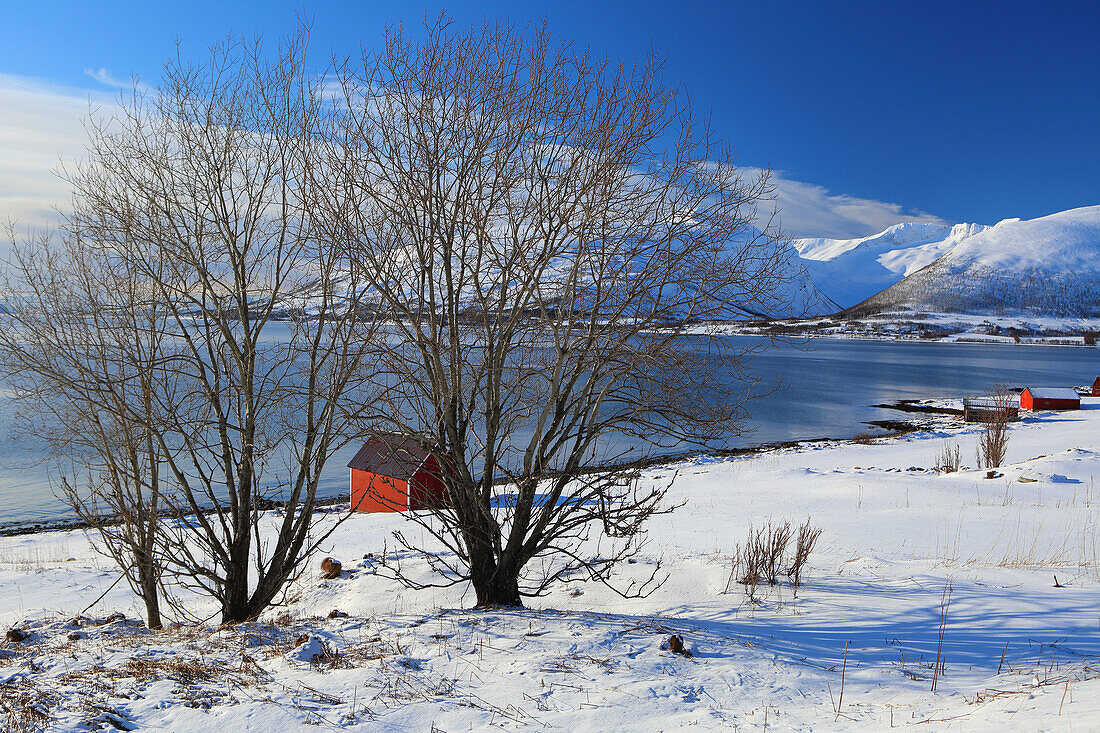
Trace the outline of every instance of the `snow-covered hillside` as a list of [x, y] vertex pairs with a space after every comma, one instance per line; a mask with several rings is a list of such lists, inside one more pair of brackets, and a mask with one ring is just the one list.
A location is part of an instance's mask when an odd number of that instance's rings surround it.
[[[1076, 209], [1028, 221], [1010, 218], [993, 227], [965, 222], [949, 226], [916, 222], [900, 223], [872, 236], [850, 239], [804, 238], [792, 240], [776, 257], [787, 269], [784, 285], [776, 292], [732, 294], [736, 304], [721, 315], [723, 319], [796, 318], [830, 315], [862, 304], [874, 309], [897, 307], [965, 314], [1016, 315], [1082, 318], [1100, 316], [1100, 206]], [[310, 310], [310, 302], [317, 297], [317, 287], [307, 287], [287, 300], [287, 308]], [[750, 229], [727, 246], [732, 253], [760, 233]], [[544, 285], [550, 300], [561, 272], [551, 269]]]
[[1070, 210], [1031, 220], [1007, 220], [966, 238], [937, 260], [862, 303], [868, 309], [898, 308], [926, 309], [950, 312], [995, 314], [1008, 313], [1076, 317], [1100, 316], [1100, 205]]
[[[741, 264], [740, 280], [750, 283], [761, 277], [774, 282], [775, 287], [758, 292], [750, 286], [740, 291], [737, 285], [723, 293], [727, 306], [711, 314], [711, 319], [734, 320], [769, 318], [797, 318], [834, 313], [846, 306], [831, 299], [817, 287], [805, 260], [800, 257], [798, 251], [784, 240], [770, 240], [756, 228], [748, 227], [724, 247], [723, 255], [736, 259], [740, 250], [748, 252]], [[345, 273], [334, 277], [311, 272], [300, 277], [301, 286], [286, 295], [281, 302], [284, 315], [303, 313], [311, 316], [319, 313], [326, 293], [328, 299], [360, 307], [378, 306], [378, 300], [362, 280], [354, 282]], [[571, 277], [571, 255], [564, 251], [551, 268], [547, 267], [540, 283], [541, 296], [550, 303], [558, 298], [562, 283]], [[468, 277], [457, 286], [463, 290], [463, 302], [474, 302], [476, 293], [490, 298], [508, 276], [489, 266], [483, 270], [476, 286]], [[411, 256], [406, 262], [392, 256], [387, 259], [394, 271], [408, 274], [407, 282], [402, 282], [410, 302], [419, 302], [424, 296], [417, 288], [422, 286], [418, 275], [423, 266]], [[690, 304], [692, 298], [690, 286], [678, 294], [664, 297]], [[653, 269], [639, 258], [638, 269]], [[508, 259], [497, 253], [490, 262]]]
[[982, 225], [962, 223], [953, 226], [925, 223], [900, 223], [870, 237], [851, 239], [830, 239], [820, 238], [796, 239], [792, 243], [798, 252], [817, 289], [843, 308], [853, 306], [887, 288], [931, 263], [971, 236], [990, 228]]

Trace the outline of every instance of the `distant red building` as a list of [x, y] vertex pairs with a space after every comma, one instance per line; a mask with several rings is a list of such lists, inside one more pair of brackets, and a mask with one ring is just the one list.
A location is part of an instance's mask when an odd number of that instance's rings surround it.
[[1036, 388], [1027, 387], [1020, 394], [1020, 405], [1022, 409], [1031, 410], [1067, 410], [1080, 409], [1080, 397], [1074, 389], [1070, 388], [1041, 387]]
[[1100, 397], [1100, 377], [1097, 377], [1093, 383], [1092, 388], [1092, 397]]
[[355, 455], [347, 465], [351, 470], [351, 503], [353, 511], [366, 512], [396, 512], [432, 508], [447, 504], [447, 494], [437, 458], [426, 448], [415, 440], [394, 435], [382, 435], [371, 438]]

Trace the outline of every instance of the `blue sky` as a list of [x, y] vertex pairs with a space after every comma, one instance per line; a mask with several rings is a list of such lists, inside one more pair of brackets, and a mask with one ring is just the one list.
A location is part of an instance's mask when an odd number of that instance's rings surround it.
[[[0, 160], [8, 160], [8, 181], [0, 168], [0, 207], [27, 192], [11, 190], [15, 179], [48, 193], [48, 182], [35, 182], [40, 158], [71, 157], [78, 148], [79, 117], [89, 103], [109, 99], [113, 80], [126, 80], [132, 72], [153, 83], [179, 38], [184, 55], [201, 60], [206, 47], [230, 31], [274, 37], [293, 27], [300, 12], [313, 19], [312, 48], [320, 67], [332, 51], [347, 55], [377, 42], [385, 25], [400, 23], [413, 31], [444, 7], [462, 24], [502, 18], [523, 26], [545, 17], [557, 38], [575, 40], [600, 55], [630, 58], [653, 46], [667, 56], [666, 82], [684, 88], [722, 136], [732, 141], [741, 165], [775, 168], [780, 177], [785, 227], [800, 235], [856, 236], [873, 233], [896, 221], [919, 218], [992, 223], [1007, 217], [1029, 218], [1100, 201], [1100, 42], [1100, 3], [835, 2], [528, 2], [343, 2], [339, 3], [247, 2], [144, 2], [8, 4], [0, 31]], [[0, 214], [34, 209], [34, 200], [0, 210]]]

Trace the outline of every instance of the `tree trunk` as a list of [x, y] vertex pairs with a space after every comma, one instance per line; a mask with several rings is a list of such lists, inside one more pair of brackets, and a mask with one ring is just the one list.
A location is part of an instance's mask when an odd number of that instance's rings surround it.
[[138, 561], [138, 582], [146, 611], [146, 624], [149, 629], [161, 629], [163, 625], [159, 608], [159, 588], [158, 575], [154, 562], [151, 558], [144, 558]]
[[498, 565], [494, 561], [490, 560], [472, 568], [471, 580], [476, 596], [476, 608], [509, 607], [519, 608], [523, 606], [518, 587], [518, 570], [514, 570]]
[[222, 602], [222, 623], [237, 623], [250, 620], [250, 607], [248, 595], [247, 563], [243, 564], [231, 561], [232, 565], [227, 569]]

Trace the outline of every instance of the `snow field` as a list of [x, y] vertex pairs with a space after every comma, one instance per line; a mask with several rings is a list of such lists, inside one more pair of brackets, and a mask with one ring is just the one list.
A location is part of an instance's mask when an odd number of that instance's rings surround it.
[[[964, 466], [973, 466], [977, 427], [943, 418], [929, 431], [864, 444], [816, 443], [729, 460], [704, 457], [651, 469], [645, 479], [665, 483], [675, 474], [670, 499], [686, 505], [653, 521], [643, 556], [620, 569], [620, 580], [645, 577], [659, 560], [668, 580], [648, 598], [624, 600], [604, 586], [578, 579], [516, 611], [471, 611], [472, 595], [461, 586], [420, 591], [404, 590], [378, 572], [382, 553], [426, 581], [430, 576], [418, 560], [395, 556], [389, 534], [404, 524], [399, 516], [355, 515], [339, 527], [323, 550], [345, 563], [342, 578], [321, 580], [318, 556], [289, 592], [286, 607], [274, 608], [258, 622], [224, 629], [206, 623], [153, 633], [112, 613], [141, 618], [141, 606], [122, 582], [78, 621], [72, 620], [119, 576], [113, 564], [95, 555], [79, 530], [0, 539], [0, 622], [23, 629], [31, 638], [0, 646], [0, 700], [36, 703], [50, 718], [50, 730], [90, 730], [96, 725], [159, 730], [392, 730], [738, 730], [861, 730], [914, 727], [920, 730], [1096, 730], [1100, 708], [1100, 398], [1084, 398], [1081, 412], [1033, 414], [1011, 428], [1007, 463], [993, 480], [977, 468], [940, 476], [930, 470], [943, 446], [959, 444]], [[808, 518], [824, 530], [798, 593], [786, 585], [760, 588], [754, 604], [731, 578], [731, 558], [752, 524]], [[663, 646], [673, 632], [684, 639], [691, 656], [675, 654]], [[208, 602], [194, 598], [188, 607], [200, 617], [215, 612]], [[930, 692], [938, 651], [944, 669]]]

